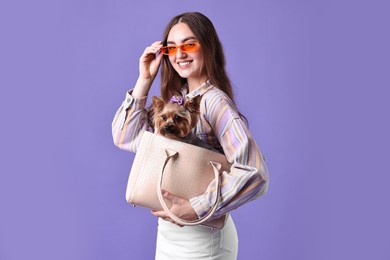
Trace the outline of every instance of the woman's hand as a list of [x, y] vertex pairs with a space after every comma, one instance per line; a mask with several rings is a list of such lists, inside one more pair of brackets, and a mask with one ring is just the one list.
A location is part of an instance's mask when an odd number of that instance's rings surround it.
[[135, 87], [132, 94], [136, 98], [141, 98], [147, 96], [150, 88], [157, 74], [163, 55], [160, 49], [163, 45], [161, 41], [156, 41], [151, 45], [146, 48], [140, 58], [139, 63], [139, 70], [140, 74]]
[[[180, 198], [171, 194], [170, 193], [166, 191], [162, 191], [162, 194], [165, 199], [170, 201], [171, 205], [170, 209], [172, 213], [176, 215], [178, 217], [185, 220], [194, 220], [198, 218], [197, 214], [196, 213], [187, 199]], [[182, 226], [175, 222], [166, 214], [164, 210], [160, 211], [152, 211], [153, 215], [161, 218], [167, 221], [169, 221], [179, 226]]]
[[140, 74], [140, 78], [142, 79], [149, 80], [153, 81], [157, 74], [157, 72], [162, 60], [163, 54], [163, 53], [158, 51], [160, 51], [160, 49], [163, 45], [161, 41], [157, 41], [145, 49], [141, 57], [140, 58], [139, 66]]

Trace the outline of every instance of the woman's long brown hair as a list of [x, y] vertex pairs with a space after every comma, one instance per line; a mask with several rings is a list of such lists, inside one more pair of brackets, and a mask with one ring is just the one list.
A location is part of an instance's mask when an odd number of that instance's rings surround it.
[[[186, 23], [192, 31], [199, 42], [200, 43], [204, 61], [206, 74], [212, 84], [226, 93], [234, 103], [234, 98], [231, 84], [225, 69], [225, 58], [220, 40], [212, 23], [206, 16], [198, 12], [188, 12], [176, 16], [171, 20], [164, 31], [163, 40], [163, 44], [166, 45], [168, 36], [170, 31], [173, 26], [179, 23]], [[170, 63], [168, 56], [164, 56], [161, 71], [161, 94], [164, 100], [168, 101], [172, 95], [179, 93], [182, 86], [186, 83], [186, 79], [179, 76]]]

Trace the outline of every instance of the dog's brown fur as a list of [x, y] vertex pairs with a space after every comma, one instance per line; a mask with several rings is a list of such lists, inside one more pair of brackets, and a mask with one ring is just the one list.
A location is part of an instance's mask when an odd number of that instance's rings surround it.
[[153, 117], [153, 121], [155, 129], [155, 133], [173, 139], [179, 140], [184, 138], [191, 133], [191, 129], [195, 127], [198, 119], [199, 109], [199, 97], [194, 98], [187, 101], [182, 105], [176, 103], [166, 102], [160, 97], [152, 96], [152, 105], [154, 113]]
[[187, 100], [182, 106], [176, 103], [166, 102], [160, 97], [153, 96], [152, 99], [151, 112], [152, 118], [151, 122], [155, 129], [155, 133], [164, 136], [168, 138], [177, 140], [203, 147], [209, 149], [213, 149], [198, 138], [192, 133], [192, 129], [196, 126], [198, 119], [200, 103], [200, 96]]

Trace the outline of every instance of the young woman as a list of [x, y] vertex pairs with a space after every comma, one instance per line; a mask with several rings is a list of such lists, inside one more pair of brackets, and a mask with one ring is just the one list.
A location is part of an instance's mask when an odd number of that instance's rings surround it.
[[[222, 199], [213, 217], [217, 218], [246, 203], [264, 194], [268, 186], [269, 175], [262, 156], [234, 102], [231, 84], [225, 70], [225, 60], [222, 47], [212, 22], [201, 13], [194, 12], [180, 14], [172, 19], [165, 30], [163, 41], [157, 41], [146, 48], [140, 59], [139, 67], [140, 73], [135, 87], [127, 92], [125, 100], [118, 110], [112, 124], [112, 132], [115, 145], [124, 150], [136, 152], [141, 138], [144, 131], [154, 131], [148, 123], [148, 112], [145, 106], [148, 93], [161, 63], [161, 95], [167, 102], [174, 94], [181, 93], [185, 99], [201, 96], [199, 121], [194, 131], [197, 136], [211, 146], [223, 152], [232, 165], [229, 172], [223, 172], [221, 178], [222, 187], [221, 194]], [[236, 229], [231, 216], [228, 217], [224, 228], [220, 230], [199, 226], [190, 226], [180, 227], [162, 211], [155, 211], [151, 213], [159, 218], [156, 252], [156, 259], [237, 259], [238, 241]], [[203, 195], [186, 200], [164, 192], [165, 199], [170, 200], [172, 212], [185, 220], [194, 220], [207, 213], [215, 195], [212, 183]]]

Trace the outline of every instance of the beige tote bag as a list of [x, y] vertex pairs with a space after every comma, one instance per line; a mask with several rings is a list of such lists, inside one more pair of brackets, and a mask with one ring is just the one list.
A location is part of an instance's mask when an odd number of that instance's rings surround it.
[[[128, 181], [126, 193], [126, 198], [127, 202], [135, 206], [140, 206], [155, 210], [163, 210], [176, 222], [182, 225], [202, 225], [220, 229], [223, 227], [227, 216], [225, 215], [217, 219], [212, 219], [213, 215], [217, 208], [220, 200], [220, 173], [223, 171], [229, 171], [231, 165], [223, 154], [186, 143], [170, 139], [145, 131], [143, 135], [134, 160]], [[170, 210], [170, 205], [164, 199], [160, 190], [165, 190], [178, 197], [188, 199], [198, 196], [204, 193], [206, 189], [214, 179], [217, 192], [217, 196], [209, 212], [203, 217], [194, 221], [189, 221], [181, 219], [174, 215]]]

